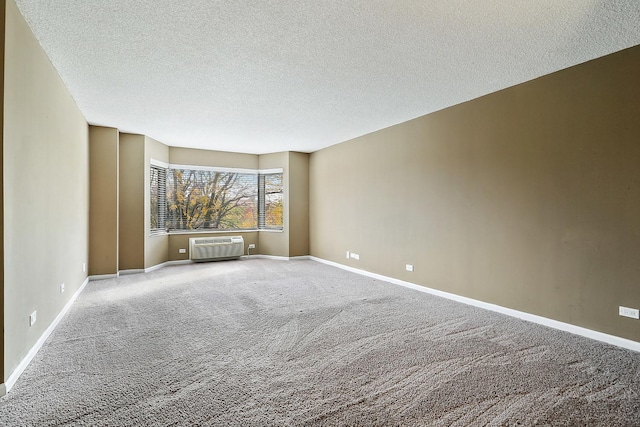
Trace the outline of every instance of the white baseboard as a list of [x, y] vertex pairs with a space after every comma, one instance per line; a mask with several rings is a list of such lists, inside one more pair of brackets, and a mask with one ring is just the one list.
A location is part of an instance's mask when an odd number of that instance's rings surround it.
[[168, 265], [182, 265], [191, 264], [195, 263], [195, 262], [189, 259], [185, 260], [179, 260], [169, 261], [165, 264]]
[[103, 280], [107, 279], [111, 279], [119, 277], [119, 273], [117, 273], [115, 274], [95, 275], [89, 276], [89, 281]]
[[0, 385], [0, 396], [8, 393], [15, 384], [18, 379], [49, 337], [69, 310], [77, 298], [87, 285], [90, 279], [88, 276], [79, 289], [74, 294], [49, 326], [43, 333], [27, 354], [9, 376], [4, 384]]
[[[124, 270], [119, 272], [120, 275], [129, 274], [140, 273], [144, 272], [145, 273], [151, 272], [167, 266], [174, 265], [180, 265], [191, 264], [195, 262], [191, 260], [175, 260], [173, 261], [169, 261], [147, 268], [143, 270]], [[239, 258], [243, 260], [252, 259], [266, 259], [287, 261], [290, 260], [308, 260], [312, 258], [309, 256], [301, 256], [291, 257], [277, 256], [254, 254], [256, 255], [243, 255]]]
[[262, 259], [279, 260], [283, 261], [296, 260], [308, 260], [312, 258], [309, 256], [303, 256], [289, 257], [279, 256], [265, 255], [257, 254], [255, 255], [245, 255], [240, 258], [245, 259]]
[[255, 254], [257, 255], [252, 255], [244, 256], [241, 258], [252, 259], [268, 259], [273, 260], [288, 261], [290, 257], [278, 256], [267, 255]]
[[154, 266], [146, 268], [144, 270], [145, 273], [151, 272], [162, 268], [170, 264], [167, 263], [169, 262], [163, 262], [165, 263], [158, 264]]
[[362, 275], [430, 294], [496, 312], [542, 325], [599, 341], [635, 351], [640, 352], [640, 342], [627, 339], [559, 321], [489, 303], [423, 286], [359, 269], [347, 266], [334, 262], [311, 256], [309, 259]]
[[145, 271], [145, 269], [129, 269], [127, 270], [120, 270], [118, 273], [119, 276], [126, 275], [138, 274], [146, 272]]
[[186, 259], [188, 260], [179, 260], [167, 261], [157, 265], [150, 267], [144, 269], [143, 272], [147, 273], [150, 272], [172, 265], [179, 265], [190, 264], [194, 261]]

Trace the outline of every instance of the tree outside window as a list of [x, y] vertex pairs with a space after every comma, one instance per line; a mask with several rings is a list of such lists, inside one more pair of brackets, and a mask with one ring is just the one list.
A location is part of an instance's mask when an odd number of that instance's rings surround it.
[[220, 230], [252, 230], [264, 228], [275, 229], [283, 229], [283, 173], [260, 174], [202, 168], [173, 168], [165, 169], [152, 165], [151, 170], [151, 232], [184, 230], [195, 231]]

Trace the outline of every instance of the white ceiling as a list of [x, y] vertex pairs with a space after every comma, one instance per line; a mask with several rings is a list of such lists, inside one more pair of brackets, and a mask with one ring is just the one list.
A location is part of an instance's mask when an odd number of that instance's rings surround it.
[[255, 0], [251, 1], [195, 0], [16, 0], [19, 7], [90, 124], [116, 127], [125, 132], [146, 134], [169, 145], [251, 153], [261, 153], [290, 150], [310, 152], [632, 46], [640, 44], [640, 0], [372, 0]]

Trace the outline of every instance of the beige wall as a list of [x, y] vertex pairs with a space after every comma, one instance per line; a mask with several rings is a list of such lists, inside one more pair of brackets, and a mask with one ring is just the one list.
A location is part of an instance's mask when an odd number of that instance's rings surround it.
[[[639, 341], [639, 321], [618, 316], [618, 305], [640, 308], [640, 273], [637, 256], [640, 251], [640, 143], [640, 84], [640, 47], [636, 47], [328, 148], [312, 154], [310, 166], [311, 252], [314, 256], [423, 285]], [[344, 259], [347, 249], [360, 254], [360, 261]], [[416, 272], [406, 273], [404, 264], [413, 264]]]
[[289, 152], [282, 152], [278, 153], [259, 155], [259, 169], [270, 169], [283, 168], [284, 191], [283, 210], [283, 220], [284, 226], [282, 231], [260, 231], [259, 238], [258, 253], [264, 255], [289, 257], [289, 160]]
[[289, 257], [309, 255], [309, 160], [310, 156], [306, 153], [289, 152], [289, 210]]
[[[3, 119], [4, 121], [4, 65], [0, 67], [0, 380], [4, 383], [5, 376], [4, 373], [4, 331], [5, 327], [4, 320], [4, 186], [3, 182], [4, 168], [3, 164], [4, 128]], [[4, 0], [0, 0], [0, 63], [5, 64], [5, 17], [6, 3]], [[0, 389], [0, 396], [5, 392]]]
[[[222, 233], [221, 232], [211, 233], [201, 233], [169, 234], [169, 261], [185, 260], [189, 260], [189, 239], [193, 237], [206, 237], [237, 236], [242, 236], [244, 241], [244, 254], [247, 254], [247, 249], [250, 244], [255, 244], [257, 249], [259, 232], [242, 232], [235, 231]], [[186, 253], [182, 254], [179, 253], [179, 249], [186, 249]], [[256, 250], [252, 249], [250, 254], [255, 254]]]
[[[245, 242], [245, 254], [250, 243], [256, 244], [256, 249], [251, 253], [276, 256], [289, 256], [289, 215], [287, 207], [289, 203], [289, 181], [288, 177], [289, 153], [285, 152], [263, 155], [257, 155], [182, 148], [178, 147], [169, 147], [170, 164], [206, 166], [251, 169], [265, 169], [284, 168], [285, 197], [284, 214], [285, 227], [283, 232], [262, 231], [258, 232], [238, 232], [224, 233], [224, 235], [242, 235]], [[188, 254], [179, 254], [177, 249], [188, 248], [188, 240], [194, 234], [171, 234], [169, 238], [169, 260], [176, 260], [188, 259]], [[296, 173], [304, 180], [305, 155], [300, 153], [296, 153]], [[305, 183], [301, 181], [297, 188], [303, 195]], [[304, 220], [298, 217], [296, 225], [301, 228]], [[304, 252], [304, 236], [302, 242], [297, 249]], [[197, 234], [197, 236], [207, 236], [210, 234]]]
[[89, 131], [90, 178], [89, 241], [89, 272], [90, 276], [110, 275], [117, 274], [119, 269], [119, 231], [119, 133], [117, 129], [108, 127], [90, 126]]
[[169, 163], [169, 147], [149, 137], [145, 137], [145, 154], [144, 177], [144, 225], [145, 247], [145, 258], [144, 265], [146, 269], [163, 263], [169, 261], [169, 239], [168, 235], [150, 235], [150, 173], [151, 159], [157, 160], [165, 163]]
[[170, 164], [220, 167], [233, 168], [254, 169], [258, 169], [258, 156], [251, 154], [235, 153], [219, 151], [192, 149], [176, 147], [170, 147], [169, 152]]
[[119, 148], [119, 270], [139, 270], [145, 268], [145, 227], [144, 191], [145, 185], [145, 137], [140, 135], [120, 133]]
[[[4, 259], [3, 326], [4, 334], [3, 383], [7, 379], [85, 280], [81, 265], [87, 262], [88, 250], [88, 138], [87, 123], [13, 2], [9, 0], [6, 4], [6, 21], [3, 106], [4, 110], [3, 134], [4, 214]], [[30, 328], [28, 318], [33, 311], [37, 311], [37, 322]], [[61, 294], [58, 287], [65, 283], [65, 292]]]

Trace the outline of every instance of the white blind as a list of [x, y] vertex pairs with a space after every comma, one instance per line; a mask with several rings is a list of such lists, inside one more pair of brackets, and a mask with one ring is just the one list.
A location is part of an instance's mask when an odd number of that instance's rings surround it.
[[167, 183], [167, 226], [169, 230], [232, 230], [253, 229], [257, 228], [258, 175], [254, 173], [243, 173], [196, 169], [184, 169], [172, 168], [168, 170]]
[[261, 229], [283, 229], [283, 173], [259, 174], [259, 206], [258, 227]]
[[152, 163], [150, 184], [151, 206], [151, 232], [156, 233], [185, 230], [190, 231], [225, 230], [283, 229], [283, 176], [282, 169], [265, 171], [165, 165]]
[[155, 232], [162, 232], [166, 231], [166, 215], [167, 211], [166, 196], [166, 178], [167, 174], [166, 169], [158, 166], [151, 166], [150, 173], [150, 196], [151, 224], [150, 228], [152, 233]]

